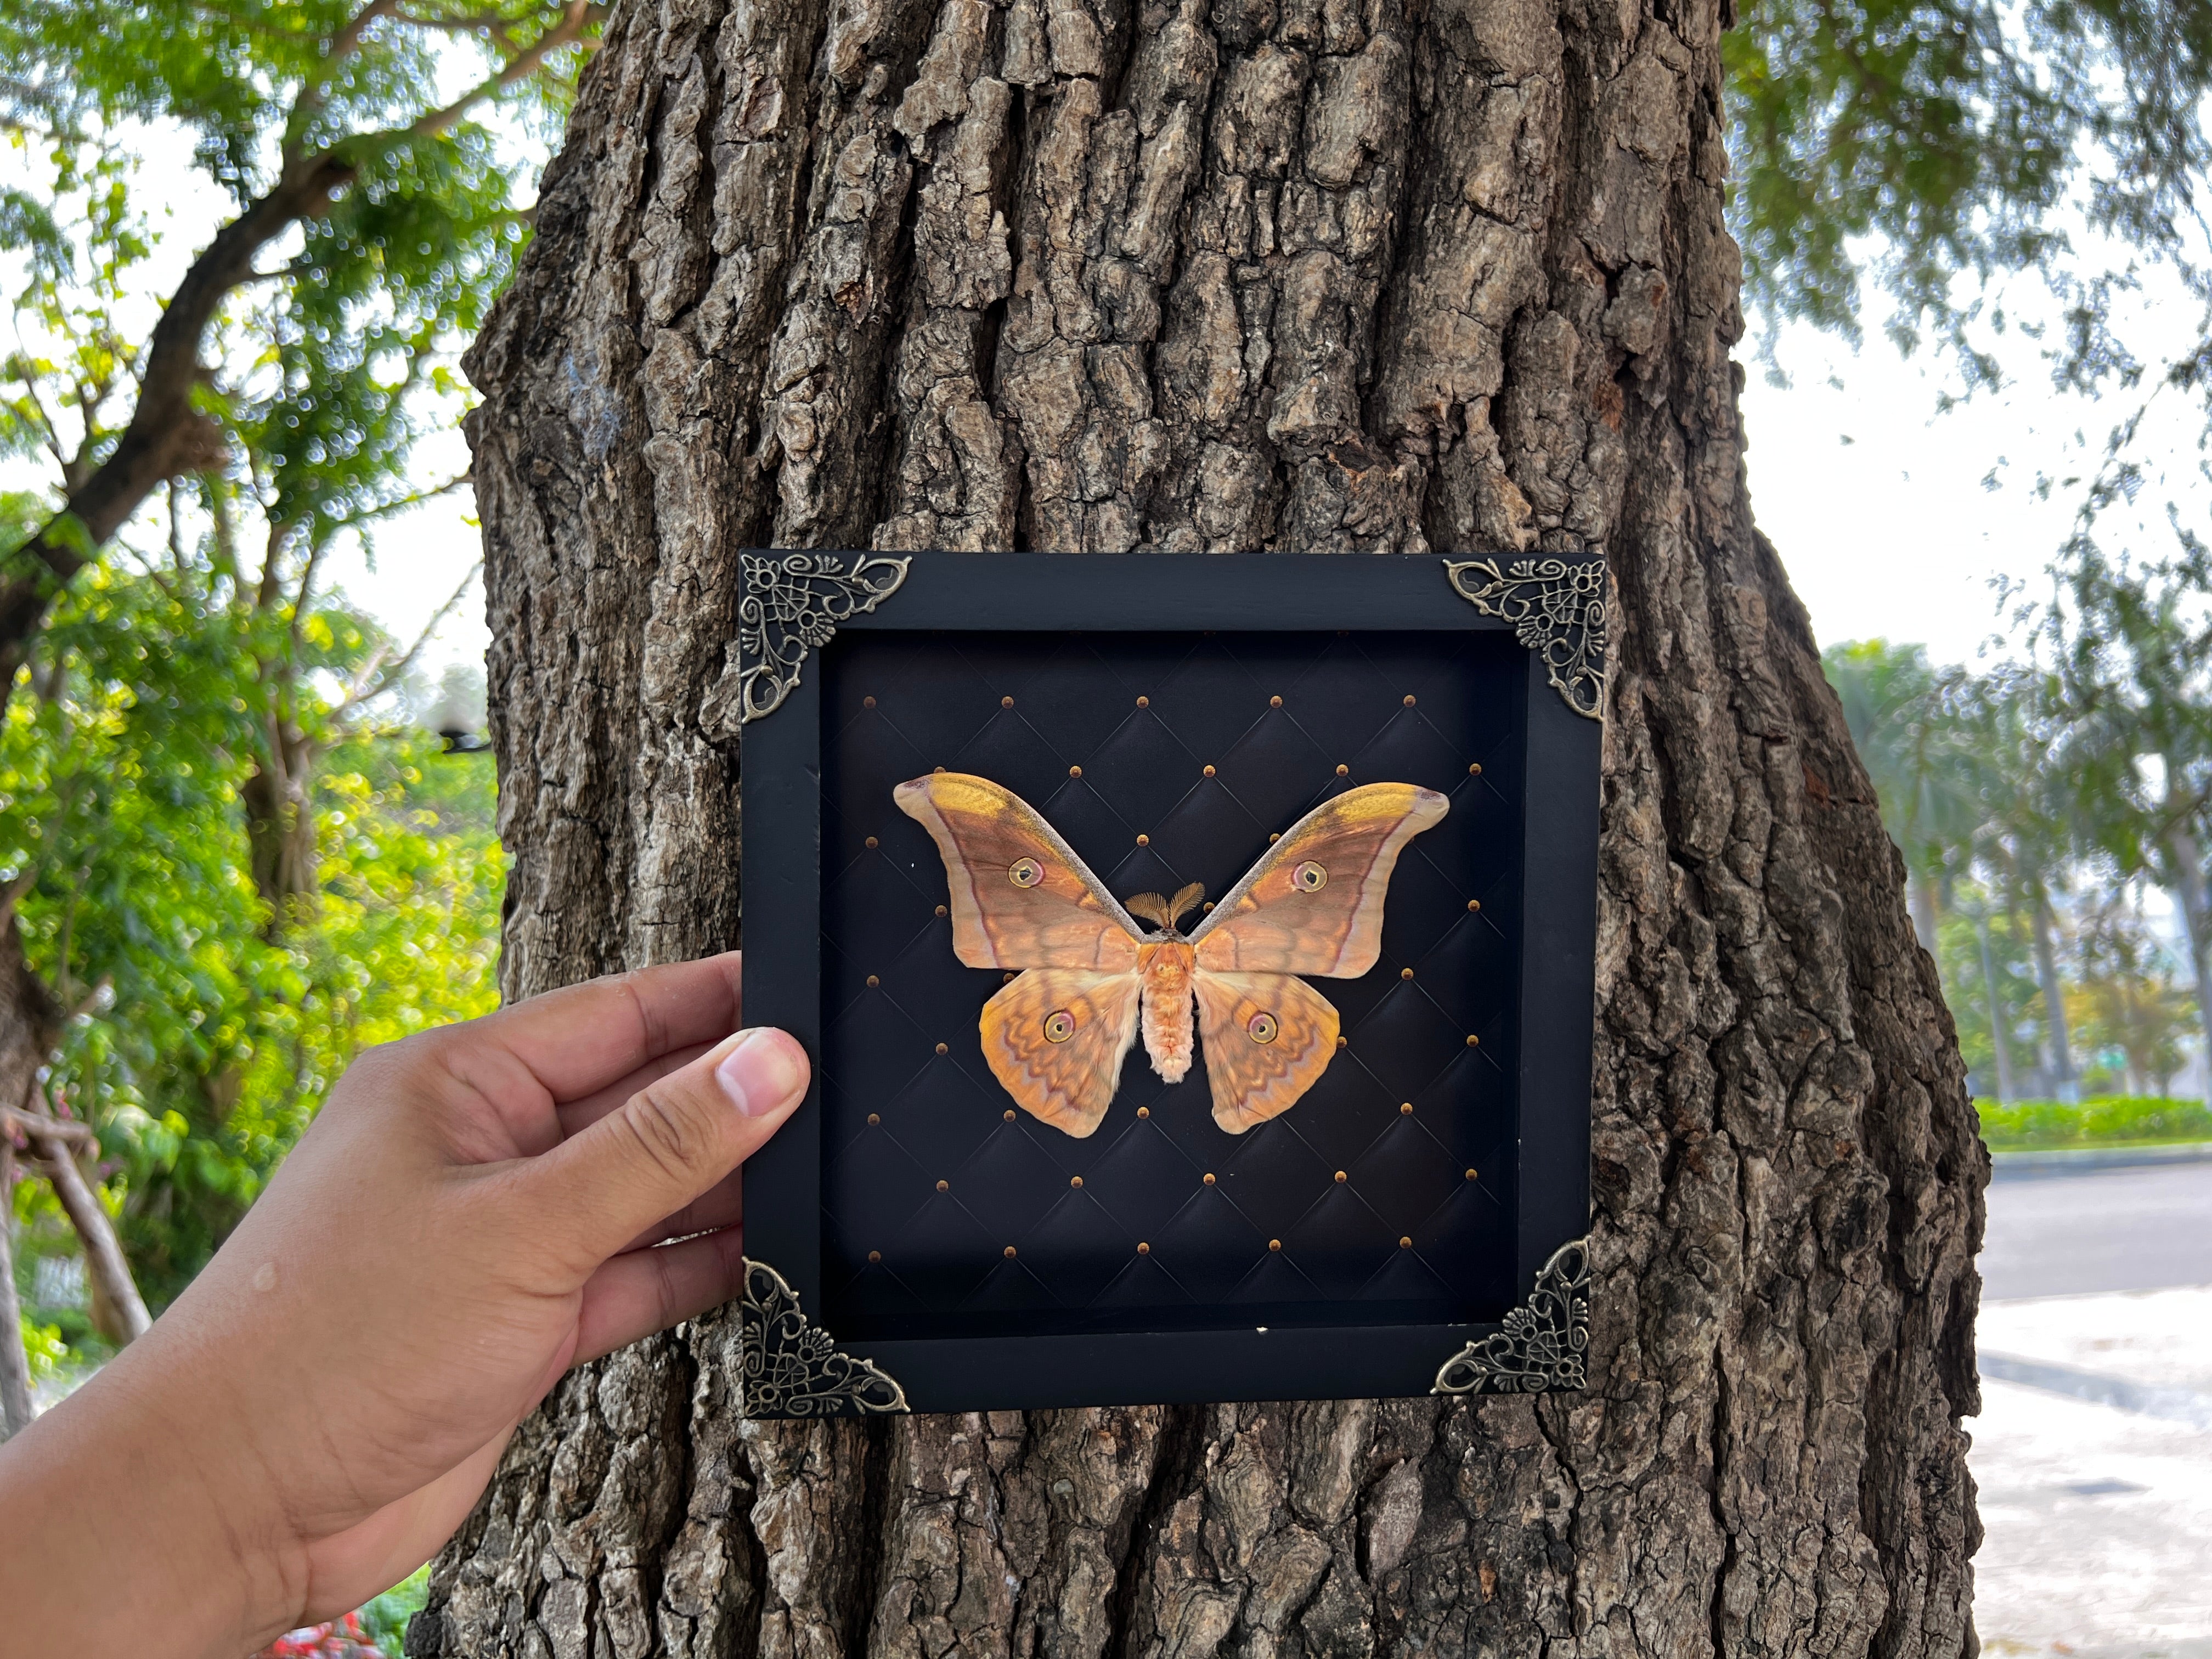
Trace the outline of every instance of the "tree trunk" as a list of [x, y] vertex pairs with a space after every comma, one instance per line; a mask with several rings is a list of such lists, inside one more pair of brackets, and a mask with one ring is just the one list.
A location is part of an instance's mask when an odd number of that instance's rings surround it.
[[1996, 969], [1988, 921], [1986, 914], [1976, 916], [1985, 1006], [1991, 1030], [1998, 1103], [2009, 1105], [2017, 1096], [2012, 1071], [2007, 1025]]
[[1921, 945], [1933, 957], [1938, 956], [1941, 908], [1936, 883], [1932, 878], [1924, 876], [1908, 876], [1908, 908], [1916, 936]]
[[46, 1176], [57, 1200], [77, 1234], [83, 1253], [92, 1293], [94, 1322], [103, 1335], [119, 1346], [143, 1334], [151, 1324], [150, 1316], [137, 1288], [118, 1236], [96, 1189], [77, 1162], [76, 1146], [80, 1139], [88, 1148], [96, 1144], [83, 1126], [68, 1125], [80, 1135], [64, 1135], [62, 1127], [30, 1114], [13, 1114], [13, 1125], [27, 1132], [39, 1170]]
[[2063, 1101], [2078, 1102], [2080, 1092], [2073, 1067], [2063, 985], [2057, 965], [2054, 936], [2055, 920], [2049, 902], [2039, 892], [2032, 902], [2032, 921], [2039, 986], [2045, 1008], [2047, 1039], [2052, 1086], [2057, 1097]]
[[2171, 891], [2181, 915], [2191, 959], [2204, 1058], [2205, 1097], [2212, 1103], [2212, 894], [2209, 894], [2202, 849], [2191, 827], [2179, 823], [2167, 830], [2164, 838], [2174, 880]]
[[258, 893], [270, 908], [266, 933], [275, 939], [311, 921], [319, 896], [317, 828], [309, 797], [313, 753], [303, 733], [272, 720], [271, 740], [239, 788], [248, 835], [251, 873]]
[[[64, 1013], [48, 987], [27, 961], [15, 908], [16, 894], [0, 896], [0, 1110], [25, 1107], [38, 1086], [40, 1070], [48, 1063], [61, 1031]], [[12, 1183], [0, 1184], [0, 1203], [12, 1202]], [[20, 1350], [20, 1325], [9, 1334]], [[0, 1137], [13, 1133], [4, 1123], [0, 1123]], [[9, 1306], [14, 1306], [12, 1279], [8, 1292]]]
[[[47, 987], [26, 961], [15, 907], [15, 894], [0, 898], [0, 1108], [22, 1106], [37, 1086], [39, 1069], [47, 1063], [60, 1029], [62, 1013]], [[0, 1268], [6, 1280], [0, 1291], [0, 1407], [9, 1434], [27, 1423], [33, 1413], [18, 1305], [13, 1281], [12, 1239], [13, 1146], [10, 1129], [0, 1123]]]
[[10, 1437], [28, 1425], [36, 1414], [22, 1331], [21, 1310], [15, 1287], [13, 1251], [13, 1192], [15, 1178], [14, 1146], [4, 1133], [0, 1133], [0, 1441]]
[[1492, 1], [1116, 0], [666, 0], [617, 7], [544, 191], [526, 264], [469, 360], [488, 400], [472, 421], [494, 637], [490, 678], [511, 872], [503, 985], [509, 996], [726, 946], [738, 936], [732, 660], [740, 550], [750, 545], [1388, 551], [1605, 545], [1621, 599], [1605, 749], [1594, 1160], [1592, 1387], [1583, 1395], [1090, 1410], [808, 1424], [739, 1422], [734, 1316], [715, 1315], [572, 1374], [517, 1437], [482, 1506], [441, 1559], [410, 1655], [1359, 1655], [1969, 1652], [1973, 1507], [1959, 1419], [1978, 1405], [1972, 1344], [1985, 1162], [1933, 967], [1907, 924], [1902, 875], [1804, 618], [1745, 501], [1736, 395], [1738, 252], [1723, 230], [1717, 6]]
[[15, 907], [16, 895], [0, 896], [0, 1108], [23, 1108], [37, 1086], [40, 1070], [48, 1063], [62, 1029], [64, 1012], [49, 988], [27, 962]]

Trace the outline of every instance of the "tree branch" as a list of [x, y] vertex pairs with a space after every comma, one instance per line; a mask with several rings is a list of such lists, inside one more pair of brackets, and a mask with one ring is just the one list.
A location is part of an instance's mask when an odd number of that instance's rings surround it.
[[112, 974], [105, 974], [76, 1005], [66, 1011], [64, 1018], [70, 1020], [88, 1015], [96, 1011], [112, 989], [113, 978]]
[[26, 398], [44, 434], [45, 446], [66, 478], [70, 471], [70, 459], [55, 417], [47, 409], [40, 392], [37, 377], [26, 363], [18, 372], [25, 387]]
[[356, 529], [398, 514], [473, 483], [472, 470], [409, 495], [373, 507], [333, 523], [333, 530]]
[[112, 1222], [74, 1156], [80, 1140], [70, 1130], [84, 1128], [50, 1116], [8, 1108], [8, 1126], [21, 1129], [64, 1212], [79, 1237], [89, 1273], [121, 1322], [125, 1342], [143, 1335], [152, 1319], [137, 1289]]
[[423, 16], [403, 10], [396, 12], [394, 20], [418, 28], [452, 33], [482, 33], [496, 41], [501, 48], [511, 52], [521, 50], [512, 33], [513, 19], [489, 13], [444, 17]]
[[422, 137], [443, 134], [476, 105], [502, 92], [536, 72], [556, 51], [579, 41], [589, 27], [605, 18], [606, 8], [596, 0], [568, 0], [561, 21], [549, 27], [532, 46], [519, 52], [498, 72], [451, 104], [418, 118], [406, 131]]
[[0, 1105], [0, 1128], [33, 1144], [42, 1139], [61, 1144], [77, 1152], [97, 1151], [97, 1137], [90, 1125], [79, 1121], [60, 1119], [27, 1111], [19, 1108]]
[[295, 667], [302, 639], [302, 633], [314, 578], [328, 545], [328, 537], [311, 540], [293, 604], [289, 631], [291, 666]]
[[283, 29], [269, 23], [264, 18], [256, 17], [206, 0], [191, 0], [192, 9], [222, 20], [248, 32], [289, 43], [298, 42], [301, 36], [301, 31]]
[[434, 611], [408, 650], [386, 666], [376, 653], [356, 676], [336, 712], [341, 714], [381, 691], [392, 681], [404, 674], [445, 621], [450, 617], [483, 568], [481, 557], [470, 568], [447, 601]]
[[322, 109], [329, 84], [339, 68], [357, 52], [368, 30], [379, 18], [397, 13], [398, 0], [370, 0], [325, 44], [325, 64], [319, 73], [304, 82], [295, 99], [283, 151], [288, 161], [296, 159], [312, 117]]
[[270, 520], [265, 545], [264, 567], [257, 586], [254, 608], [258, 611], [265, 612], [272, 609], [282, 591], [281, 561], [283, 551], [295, 526], [284, 521]]
[[200, 374], [199, 349], [206, 331], [224, 297], [252, 273], [254, 255], [298, 220], [325, 212], [333, 196], [356, 177], [356, 164], [336, 152], [326, 152], [289, 164], [270, 190], [222, 228], [190, 267], [154, 329], [143, 362], [138, 398], [129, 423], [111, 453], [69, 496], [65, 507], [0, 565], [0, 702], [3, 699], [52, 599], [166, 478], [209, 465], [207, 422], [191, 409], [191, 393]]

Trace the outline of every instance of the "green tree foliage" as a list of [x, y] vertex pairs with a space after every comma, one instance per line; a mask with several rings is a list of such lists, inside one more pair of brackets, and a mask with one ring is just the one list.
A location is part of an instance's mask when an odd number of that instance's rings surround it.
[[[441, 755], [434, 738], [359, 728], [336, 738], [316, 774], [311, 806], [319, 850], [319, 905], [312, 927], [271, 929], [270, 902], [255, 885], [239, 791], [256, 762], [250, 696], [260, 655], [246, 633], [270, 624], [250, 608], [225, 606], [198, 570], [155, 575], [97, 568], [75, 584], [46, 629], [40, 693], [15, 700], [0, 737], [0, 869], [15, 872], [27, 950], [65, 1005], [75, 1008], [47, 1084], [50, 1097], [99, 1127], [126, 1246], [150, 1302], [173, 1295], [240, 1216], [345, 1065], [362, 1047], [486, 1010], [495, 1000], [492, 959], [503, 864], [496, 842], [489, 757]], [[325, 607], [300, 630], [309, 665], [344, 672], [386, 641], [364, 620]]]
[[[2057, 663], [2057, 695], [2070, 731], [2063, 763], [2083, 838], [2123, 873], [2142, 875], [2172, 895], [2184, 927], [2194, 981], [2212, 983], [2212, 879], [2207, 879], [2208, 837], [2212, 837], [2212, 626], [2203, 603], [2212, 566], [2197, 538], [2185, 534], [2177, 556], [2149, 561], [2113, 560], [2085, 532], [2076, 538], [2061, 569], [2058, 599], [2043, 613], [2039, 640]], [[2212, 1009], [2207, 1009], [2199, 1033], [2212, 1042]]]
[[[2027, 1072], [2043, 1041], [2042, 1003], [2030, 933], [2022, 917], [2005, 915], [1978, 885], [1960, 890], [1940, 921], [1936, 958], [1966, 1067], [1992, 1096], [2010, 1093], [1999, 1086], [1996, 1045], [2000, 1034], [2007, 1045], [2007, 1071], [2016, 1077]], [[1985, 929], [1990, 949], [1985, 956], [1982, 946]]]
[[1909, 343], [1929, 324], [1961, 346], [1977, 317], [1973, 279], [2039, 269], [2072, 307], [2063, 378], [2083, 386], [2128, 373], [2136, 360], [2104, 331], [2101, 301], [2131, 278], [2051, 228], [2054, 209], [2071, 199], [2094, 235], [2110, 238], [2140, 258], [2168, 262], [2200, 290], [2204, 275], [2203, 227], [2194, 206], [2212, 150], [2206, 127], [2207, 94], [2212, 91], [2212, 11], [2163, 0], [2081, 4], [2073, 0], [1864, 0], [1848, 7], [1753, 0], [1722, 44], [1730, 78], [1735, 229], [1746, 252], [1746, 298], [1772, 318], [1804, 318], [1856, 336], [1867, 275], [1899, 303], [1898, 332]]
[[[395, 477], [390, 460], [414, 434], [407, 393], [427, 348], [473, 327], [522, 237], [510, 163], [481, 115], [504, 100], [544, 120], [563, 107], [575, 48], [596, 28], [600, 9], [586, 0], [253, 0], [169, 6], [22, 0], [0, 12], [0, 120], [50, 149], [57, 194], [147, 125], [189, 135], [199, 164], [238, 205], [198, 252], [128, 368], [126, 408], [81, 400], [67, 439], [35, 419], [15, 435], [67, 454], [59, 507], [0, 569], [0, 670], [20, 665], [45, 604], [167, 477], [205, 468], [234, 442], [256, 457], [276, 526], [309, 539], [379, 502]], [[240, 293], [252, 290], [266, 337], [252, 384], [208, 383], [202, 349]], [[51, 225], [18, 212], [24, 246], [52, 246]], [[293, 238], [298, 251], [270, 264]]]
[[1826, 653], [1823, 663], [1877, 790], [1885, 825], [1907, 859], [1911, 911], [1923, 945], [1934, 948], [1936, 918], [1952, 885], [1963, 873], [1982, 817], [1974, 795], [1975, 755], [1967, 723], [1956, 717], [1963, 676], [1932, 667], [1923, 647], [1876, 641], [1845, 643]]
[[2117, 1095], [2164, 1096], [2185, 1062], [2184, 1042], [2200, 1031], [2193, 998], [2177, 981], [2170, 953], [2143, 924], [2138, 907], [2125, 892], [2111, 895], [2083, 915], [2075, 937], [2081, 981], [2069, 1000], [2092, 1070], [2084, 1081], [2092, 1091]]
[[[416, 476], [416, 441], [453, 426], [465, 402], [452, 360], [505, 281], [528, 234], [529, 195], [604, 9], [588, 0], [242, 0], [171, 6], [23, 0], [0, 11], [0, 279], [10, 284], [19, 343], [0, 361], [0, 462], [28, 485], [0, 505], [0, 949], [22, 951], [61, 1017], [34, 1006], [23, 1028], [48, 1024], [35, 1094], [98, 1129], [106, 1189], [143, 1287], [156, 1306], [184, 1283], [246, 1205], [358, 1048], [488, 1007], [501, 873], [489, 759], [446, 755], [401, 719], [415, 651], [352, 611], [323, 576], [335, 551], [424, 495], [467, 481]], [[229, 207], [204, 222], [167, 219], [147, 155], [185, 155]], [[11, 1089], [27, 1057], [0, 1055]]]
[[[1753, 0], [1722, 45], [1730, 78], [1732, 225], [1745, 250], [1746, 300], [1768, 326], [1802, 319], [1857, 339], [1870, 287], [1890, 301], [1889, 333], [1907, 350], [1930, 335], [1949, 350], [1969, 392], [2000, 381], [1999, 337], [2032, 339], [2055, 391], [2079, 398], [2084, 428], [2105, 432], [2077, 474], [2036, 479], [2038, 492], [2067, 491], [2078, 514], [2073, 535], [2047, 553], [2057, 592], [2031, 606], [2063, 659], [2154, 618], [2187, 641], [2184, 663], [2158, 665], [2169, 684], [2203, 679], [2204, 629], [2185, 620], [2209, 598], [2201, 501], [2188, 496], [2202, 468], [2176, 465], [2160, 404], [2184, 404], [2212, 438], [2212, 230], [2201, 209], [2212, 153], [2212, 9], [2167, 0], [1862, 0], [1846, 7]], [[2158, 506], [2144, 492], [2166, 490], [2172, 547], [2108, 546], [2107, 514]], [[2125, 765], [2159, 740], [2107, 722], [2108, 764]], [[2197, 969], [2212, 968], [2212, 905], [2191, 904]], [[2140, 639], [2089, 678], [2108, 687], [2128, 681]], [[2141, 842], [2145, 856], [2179, 857], [2152, 836]]]
[[[1747, 301], [1769, 327], [1801, 319], [1856, 338], [1872, 298], [1887, 301], [1892, 337], [1907, 350], [1930, 337], [1949, 350], [1969, 392], [2001, 378], [1994, 343], [2008, 331], [2033, 337], [2056, 391], [2077, 396], [2106, 438], [2080, 477], [2039, 479], [2038, 489], [2074, 491], [2079, 515], [2071, 538], [2049, 550], [2051, 590], [2028, 605], [2037, 667], [1950, 679], [1878, 651], [1864, 661], [1829, 660], [1911, 868], [1920, 931], [1971, 865], [1996, 913], [2027, 920], [2049, 1017], [2041, 1048], [2063, 1073], [2068, 998], [2058, 988], [2066, 880], [2148, 878], [2171, 896], [2185, 924], [2194, 980], [2212, 982], [2212, 886], [2204, 866], [2212, 781], [2212, 568], [2199, 504], [2167, 500], [2171, 541], [2160, 548], [2112, 544], [2106, 515], [2183, 471], [2147, 437], [2155, 404], [2186, 399], [2212, 436], [2212, 236], [2200, 206], [2212, 152], [2212, 9], [2160, 0], [1862, 0], [1847, 7], [1751, 0], [1722, 44], [1729, 74], [1733, 228], [1745, 251]], [[1925, 752], [1959, 716], [1984, 757]], [[2121, 303], [2154, 283], [2183, 295], [2180, 306]], [[1946, 814], [1972, 809], [1971, 832]]]

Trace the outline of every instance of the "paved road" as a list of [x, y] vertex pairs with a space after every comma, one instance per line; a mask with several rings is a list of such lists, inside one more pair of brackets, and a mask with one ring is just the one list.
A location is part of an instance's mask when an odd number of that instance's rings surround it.
[[1990, 1188], [1988, 1230], [1980, 1263], [1987, 1299], [2142, 1290], [2212, 1284], [2212, 1162], [2156, 1168], [2122, 1168], [2070, 1175], [1997, 1179]]
[[1976, 1559], [1975, 1618], [1984, 1654], [2015, 1659], [2212, 1659], [2212, 1162], [2053, 1173], [2001, 1165], [1990, 1193], [1978, 1344], [1984, 1369], [1983, 1414], [1968, 1424], [1984, 1540]]

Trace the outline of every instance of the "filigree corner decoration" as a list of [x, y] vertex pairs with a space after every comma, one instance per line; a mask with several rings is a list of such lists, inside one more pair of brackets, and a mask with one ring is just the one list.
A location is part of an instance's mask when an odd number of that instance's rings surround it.
[[906, 580], [911, 558], [869, 555], [855, 556], [848, 570], [842, 556], [809, 552], [742, 555], [744, 592], [739, 603], [740, 726], [763, 717], [779, 708], [797, 685], [808, 653], [826, 644], [849, 617], [872, 611]]
[[809, 1322], [792, 1287], [773, 1267], [747, 1258], [741, 1304], [742, 1414], [757, 1419], [827, 1419], [906, 1413], [910, 1409], [901, 1385], [871, 1361], [839, 1352], [828, 1333]]
[[1606, 559], [1600, 554], [1582, 560], [1548, 556], [1510, 559], [1444, 560], [1445, 573], [1453, 589], [1483, 613], [1511, 624], [1520, 644], [1541, 656], [1550, 682], [1575, 714], [1601, 721], [1606, 701], [1609, 621]]
[[1526, 1302], [1506, 1313], [1501, 1329], [1466, 1346], [1439, 1369], [1432, 1391], [1436, 1395], [1508, 1394], [1581, 1389], [1587, 1386], [1589, 1268], [1587, 1241], [1577, 1239], [1560, 1247], [1544, 1265]]

